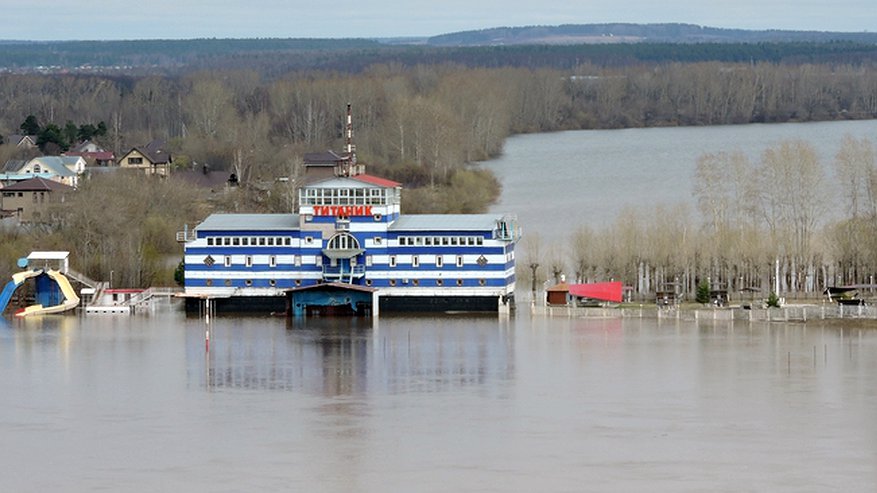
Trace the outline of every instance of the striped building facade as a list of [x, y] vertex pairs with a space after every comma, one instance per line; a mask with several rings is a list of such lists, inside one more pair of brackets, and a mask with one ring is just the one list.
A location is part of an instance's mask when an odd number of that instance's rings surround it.
[[496, 311], [511, 306], [515, 285], [515, 244], [520, 235], [514, 216], [491, 214], [463, 215], [401, 215], [401, 184], [362, 173], [341, 173], [300, 188], [298, 214], [213, 214], [195, 228], [193, 236], [185, 243], [185, 292], [192, 310], [200, 300], [211, 299], [221, 311], [282, 311], [296, 315], [317, 311], [377, 314], [379, 310], [445, 311], [450, 310]]

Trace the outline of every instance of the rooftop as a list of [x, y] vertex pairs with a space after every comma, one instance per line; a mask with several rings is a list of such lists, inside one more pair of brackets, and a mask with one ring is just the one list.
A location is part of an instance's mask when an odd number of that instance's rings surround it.
[[389, 231], [458, 231], [462, 230], [477, 231], [491, 231], [496, 229], [496, 222], [501, 219], [501, 215], [485, 214], [423, 214], [419, 215], [402, 215], [390, 226]]
[[296, 214], [224, 214], [220, 213], [211, 215], [195, 228], [198, 231], [213, 230], [230, 231], [234, 230], [245, 231], [269, 231], [273, 230], [282, 231], [289, 231], [298, 230], [300, 226], [299, 216]]

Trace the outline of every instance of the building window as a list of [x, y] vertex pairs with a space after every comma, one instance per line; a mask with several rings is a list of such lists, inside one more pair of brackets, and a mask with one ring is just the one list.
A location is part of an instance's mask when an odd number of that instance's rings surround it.
[[128, 164], [131, 165], [139, 165], [143, 164], [143, 158], [141, 157], [129, 157], [128, 160]]
[[359, 249], [360, 247], [358, 240], [353, 236], [348, 233], [340, 233], [330, 238], [326, 248], [329, 250], [342, 250]]
[[232, 263], [232, 257], [227, 255], [227, 256], [224, 257], [224, 266], [227, 267], [231, 267]]
[[464, 264], [463, 257], [462, 255], [458, 255], [457, 257], [456, 255], [456, 266], [459, 267], [463, 267]]
[[412, 257], [412, 267], [415, 268], [419, 267], [419, 256], [415, 255], [413, 256]]
[[277, 257], [273, 255], [269, 257], [269, 267], [273, 268], [277, 266]]
[[389, 267], [396, 267], [397, 263], [397, 259], [395, 255], [391, 255], [389, 258]]

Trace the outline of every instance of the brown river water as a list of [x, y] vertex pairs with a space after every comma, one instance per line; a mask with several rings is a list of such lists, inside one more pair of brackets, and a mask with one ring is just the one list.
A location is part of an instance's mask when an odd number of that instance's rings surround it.
[[0, 329], [0, 464], [0, 491], [445, 491], [873, 491], [877, 485], [877, 330], [838, 326], [629, 319], [532, 318], [525, 312], [513, 316], [383, 317], [378, 321], [349, 319], [213, 318], [209, 351], [205, 351], [205, 322], [159, 306], [154, 314], [130, 317], [52, 317], [7, 321]]

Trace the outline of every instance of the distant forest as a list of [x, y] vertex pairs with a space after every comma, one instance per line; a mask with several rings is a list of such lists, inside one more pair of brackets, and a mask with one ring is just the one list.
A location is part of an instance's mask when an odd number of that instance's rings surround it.
[[233, 68], [254, 70], [267, 77], [279, 76], [292, 71], [317, 70], [358, 73], [376, 64], [398, 64], [408, 67], [423, 64], [457, 64], [472, 68], [497, 68], [502, 67], [569, 70], [582, 63], [619, 67], [647, 63], [747, 62], [752, 63], [858, 63], [877, 60], [877, 34], [798, 31], [755, 31], [711, 28], [684, 24], [594, 24], [588, 25], [540, 26], [489, 29], [447, 34], [427, 38], [385, 39], [218, 39], [164, 40], [72, 41], [33, 42], [25, 41], [0, 41], [0, 72], [87, 73], [116, 73], [130, 75], [178, 75], [195, 71]]

